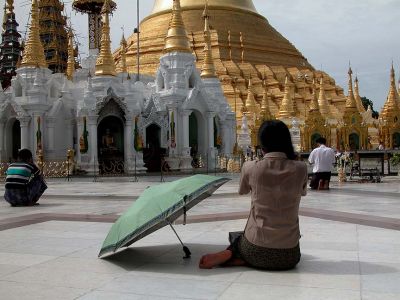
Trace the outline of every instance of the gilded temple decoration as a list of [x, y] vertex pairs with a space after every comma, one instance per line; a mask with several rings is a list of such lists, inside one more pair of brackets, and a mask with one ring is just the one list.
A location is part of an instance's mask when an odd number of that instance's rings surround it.
[[[320, 80], [320, 88], [319, 95], [317, 103], [318, 103], [320, 113], [326, 118], [329, 117], [330, 113], [330, 110], [328, 101], [326, 96], [324, 84], [324, 80], [323, 75]], [[314, 85], [313, 88], [314, 90]]]
[[166, 53], [178, 51], [183, 52], [191, 53], [190, 45], [186, 30], [181, 13], [180, 0], [173, 0], [172, 14], [166, 38], [165, 39], [165, 43], [164, 52]]
[[[262, 81], [265, 79], [273, 99], [270, 103], [271, 113], [277, 116], [279, 111], [278, 107], [283, 98], [282, 87], [285, 82], [285, 75], [295, 79], [299, 73], [307, 74], [307, 78], [320, 78], [323, 72], [315, 70], [301, 53], [271, 25], [265, 17], [258, 14], [252, 0], [208, 0], [208, 15], [212, 17], [212, 28], [210, 38], [210, 42], [212, 46], [212, 58], [217, 77], [221, 82], [224, 94], [233, 110], [236, 101], [237, 107], [237, 119], [240, 124], [242, 116], [241, 108], [246, 99], [247, 89], [247, 79], [252, 76], [253, 92], [259, 95], [263, 95], [263, 88]], [[137, 38], [140, 38], [140, 66], [142, 74], [155, 75], [161, 57], [165, 47], [165, 34], [169, 29], [169, 22], [171, 18], [173, 0], [153, 0], [154, 8], [151, 15], [147, 16], [140, 24], [140, 35], [132, 34], [127, 40], [128, 44], [127, 57], [128, 71], [136, 73], [137, 65], [136, 53]], [[182, 22], [190, 36], [190, 46], [188, 52], [194, 52], [196, 59], [196, 68], [201, 69], [205, 65], [204, 60], [208, 59], [204, 52], [204, 29], [205, 25], [202, 19], [205, 1], [195, 0], [180, 0]], [[295, 113], [300, 122], [304, 121], [312, 89], [312, 81], [307, 80], [291, 82], [291, 96]], [[333, 78], [324, 72], [324, 83], [326, 96], [332, 104], [329, 108], [332, 116], [340, 118], [346, 102], [346, 98], [341, 87], [337, 86]], [[114, 52], [114, 59], [120, 64], [121, 56], [121, 47]], [[243, 96], [239, 102], [238, 93]], [[234, 78], [238, 78], [234, 87]]]
[[400, 109], [398, 103], [400, 102], [399, 95], [396, 89], [395, 78], [395, 73], [394, 68], [392, 63], [390, 78], [390, 87], [387, 99], [385, 104], [381, 112], [379, 122], [380, 120], [380, 140], [384, 143], [385, 147], [390, 149], [395, 148], [400, 148]]
[[252, 88], [252, 80], [253, 79], [249, 78], [248, 85], [247, 96], [245, 104], [245, 108], [244, 112], [246, 112], [252, 115], [257, 114], [259, 110], [258, 107]]
[[[315, 82], [315, 78], [313, 81], [313, 92], [310, 104], [310, 108], [304, 124], [301, 129], [301, 147], [303, 151], [312, 151], [316, 146], [316, 141], [319, 137], [323, 137], [327, 139], [328, 143], [330, 143], [331, 137], [331, 128], [328, 123], [325, 117], [321, 114], [319, 100], [317, 96], [317, 90]], [[321, 77], [320, 90], [323, 90], [322, 79]]]
[[109, 0], [105, 0], [104, 5], [101, 12], [102, 14], [102, 32], [100, 52], [96, 62], [95, 75], [104, 75], [115, 76], [116, 74], [115, 66], [111, 51], [110, 28], [109, 14], [112, 12], [111, 1]]
[[63, 16], [64, 4], [59, 0], [41, 0], [39, 3], [39, 16], [40, 36], [44, 49], [45, 58], [49, 69], [54, 73], [66, 73], [68, 56], [68, 31], [66, 25], [66, 17]]
[[358, 111], [356, 102], [353, 91], [352, 71], [349, 67], [348, 97], [343, 117], [343, 121], [338, 132], [337, 148], [343, 150], [353, 150], [368, 149], [368, 126], [363, 122], [363, 118], [359, 111]]
[[123, 33], [120, 44], [121, 46], [121, 58], [120, 63], [118, 66], [118, 72], [121, 73], [128, 73], [127, 66], [126, 55], [127, 43], [124, 35]]
[[360, 96], [359, 89], [359, 81], [357, 76], [356, 75], [354, 89], [354, 94], [358, 111], [361, 113], [365, 113], [366, 111], [363, 105], [362, 100]]
[[73, 29], [69, 29], [68, 36], [68, 58], [66, 74], [67, 78], [72, 81], [75, 70], [75, 57], [74, 42], [73, 40], [74, 36], [72, 30]]
[[295, 116], [295, 111], [293, 105], [293, 101], [290, 89], [289, 79], [286, 75], [284, 91], [284, 95], [283, 99], [281, 103], [280, 109], [278, 114], [278, 118], [283, 119], [287, 119], [291, 118]]
[[38, 67], [47, 68], [47, 65], [44, 54], [44, 49], [40, 39], [39, 15], [38, 0], [32, 0], [31, 15], [31, 22], [29, 28], [29, 34], [25, 46], [21, 63], [21, 67]]
[[261, 115], [262, 121], [265, 121], [274, 119], [269, 107], [271, 99], [271, 94], [269, 93], [268, 92], [266, 81], [264, 79], [264, 89], [263, 96], [261, 104]]
[[204, 25], [205, 26], [204, 31], [204, 38], [205, 42], [204, 51], [204, 59], [203, 64], [201, 70], [201, 77], [204, 78], [215, 78], [217, 77], [213, 60], [211, 42], [211, 36], [209, 22], [210, 17], [208, 11], [208, 2], [206, 2], [205, 8], [203, 13]]

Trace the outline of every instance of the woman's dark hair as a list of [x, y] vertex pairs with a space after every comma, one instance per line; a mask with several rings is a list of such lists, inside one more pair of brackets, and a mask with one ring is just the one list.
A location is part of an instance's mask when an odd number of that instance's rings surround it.
[[286, 154], [289, 159], [294, 160], [296, 159], [290, 133], [288, 128], [282, 121], [276, 120], [269, 120], [271, 121], [266, 121], [260, 126], [259, 133], [259, 138], [260, 144], [262, 148], [265, 153], [274, 152], [282, 152]]
[[33, 157], [32, 152], [28, 149], [21, 149], [18, 153], [18, 159], [23, 162], [27, 162], [32, 159], [33, 159]]

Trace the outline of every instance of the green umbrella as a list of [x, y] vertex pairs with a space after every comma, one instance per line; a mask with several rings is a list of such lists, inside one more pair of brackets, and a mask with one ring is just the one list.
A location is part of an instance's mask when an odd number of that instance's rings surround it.
[[[230, 179], [205, 175], [197, 175], [193, 176], [147, 188], [125, 213], [120, 217], [112, 227], [103, 244], [99, 254], [101, 258], [114, 254], [120, 249], [126, 247], [157, 230], [170, 224], [176, 235], [171, 223], [183, 214], [185, 219], [187, 209], [188, 210], [209, 196]], [[183, 246], [186, 257], [190, 257], [190, 251], [183, 244], [177, 234], [179, 240]]]

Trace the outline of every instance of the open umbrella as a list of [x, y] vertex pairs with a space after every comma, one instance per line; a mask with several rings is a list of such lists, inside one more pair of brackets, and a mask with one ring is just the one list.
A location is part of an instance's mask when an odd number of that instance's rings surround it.
[[125, 213], [117, 220], [110, 230], [103, 244], [99, 254], [100, 259], [113, 254], [120, 249], [126, 247], [157, 230], [167, 225], [170, 225], [183, 247], [185, 254], [185, 258], [190, 257], [190, 251], [183, 243], [172, 226], [172, 222], [182, 215], [184, 215], [184, 224], [187, 210], [188, 210], [209, 196], [230, 179], [205, 175], [196, 175], [193, 176], [147, 188]]

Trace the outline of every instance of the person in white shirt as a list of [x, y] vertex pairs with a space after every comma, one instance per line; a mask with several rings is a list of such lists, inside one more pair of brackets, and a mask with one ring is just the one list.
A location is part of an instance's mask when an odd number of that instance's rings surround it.
[[308, 160], [313, 166], [313, 175], [310, 184], [311, 189], [315, 189], [315, 190], [320, 188], [320, 181], [326, 183], [322, 187], [322, 189], [329, 189], [329, 184], [331, 177], [331, 171], [332, 167], [335, 162], [335, 153], [333, 149], [326, 146], [326, 139], [320, 136], [316, 141], [318, 147], [313, 150], [310, 155]]

